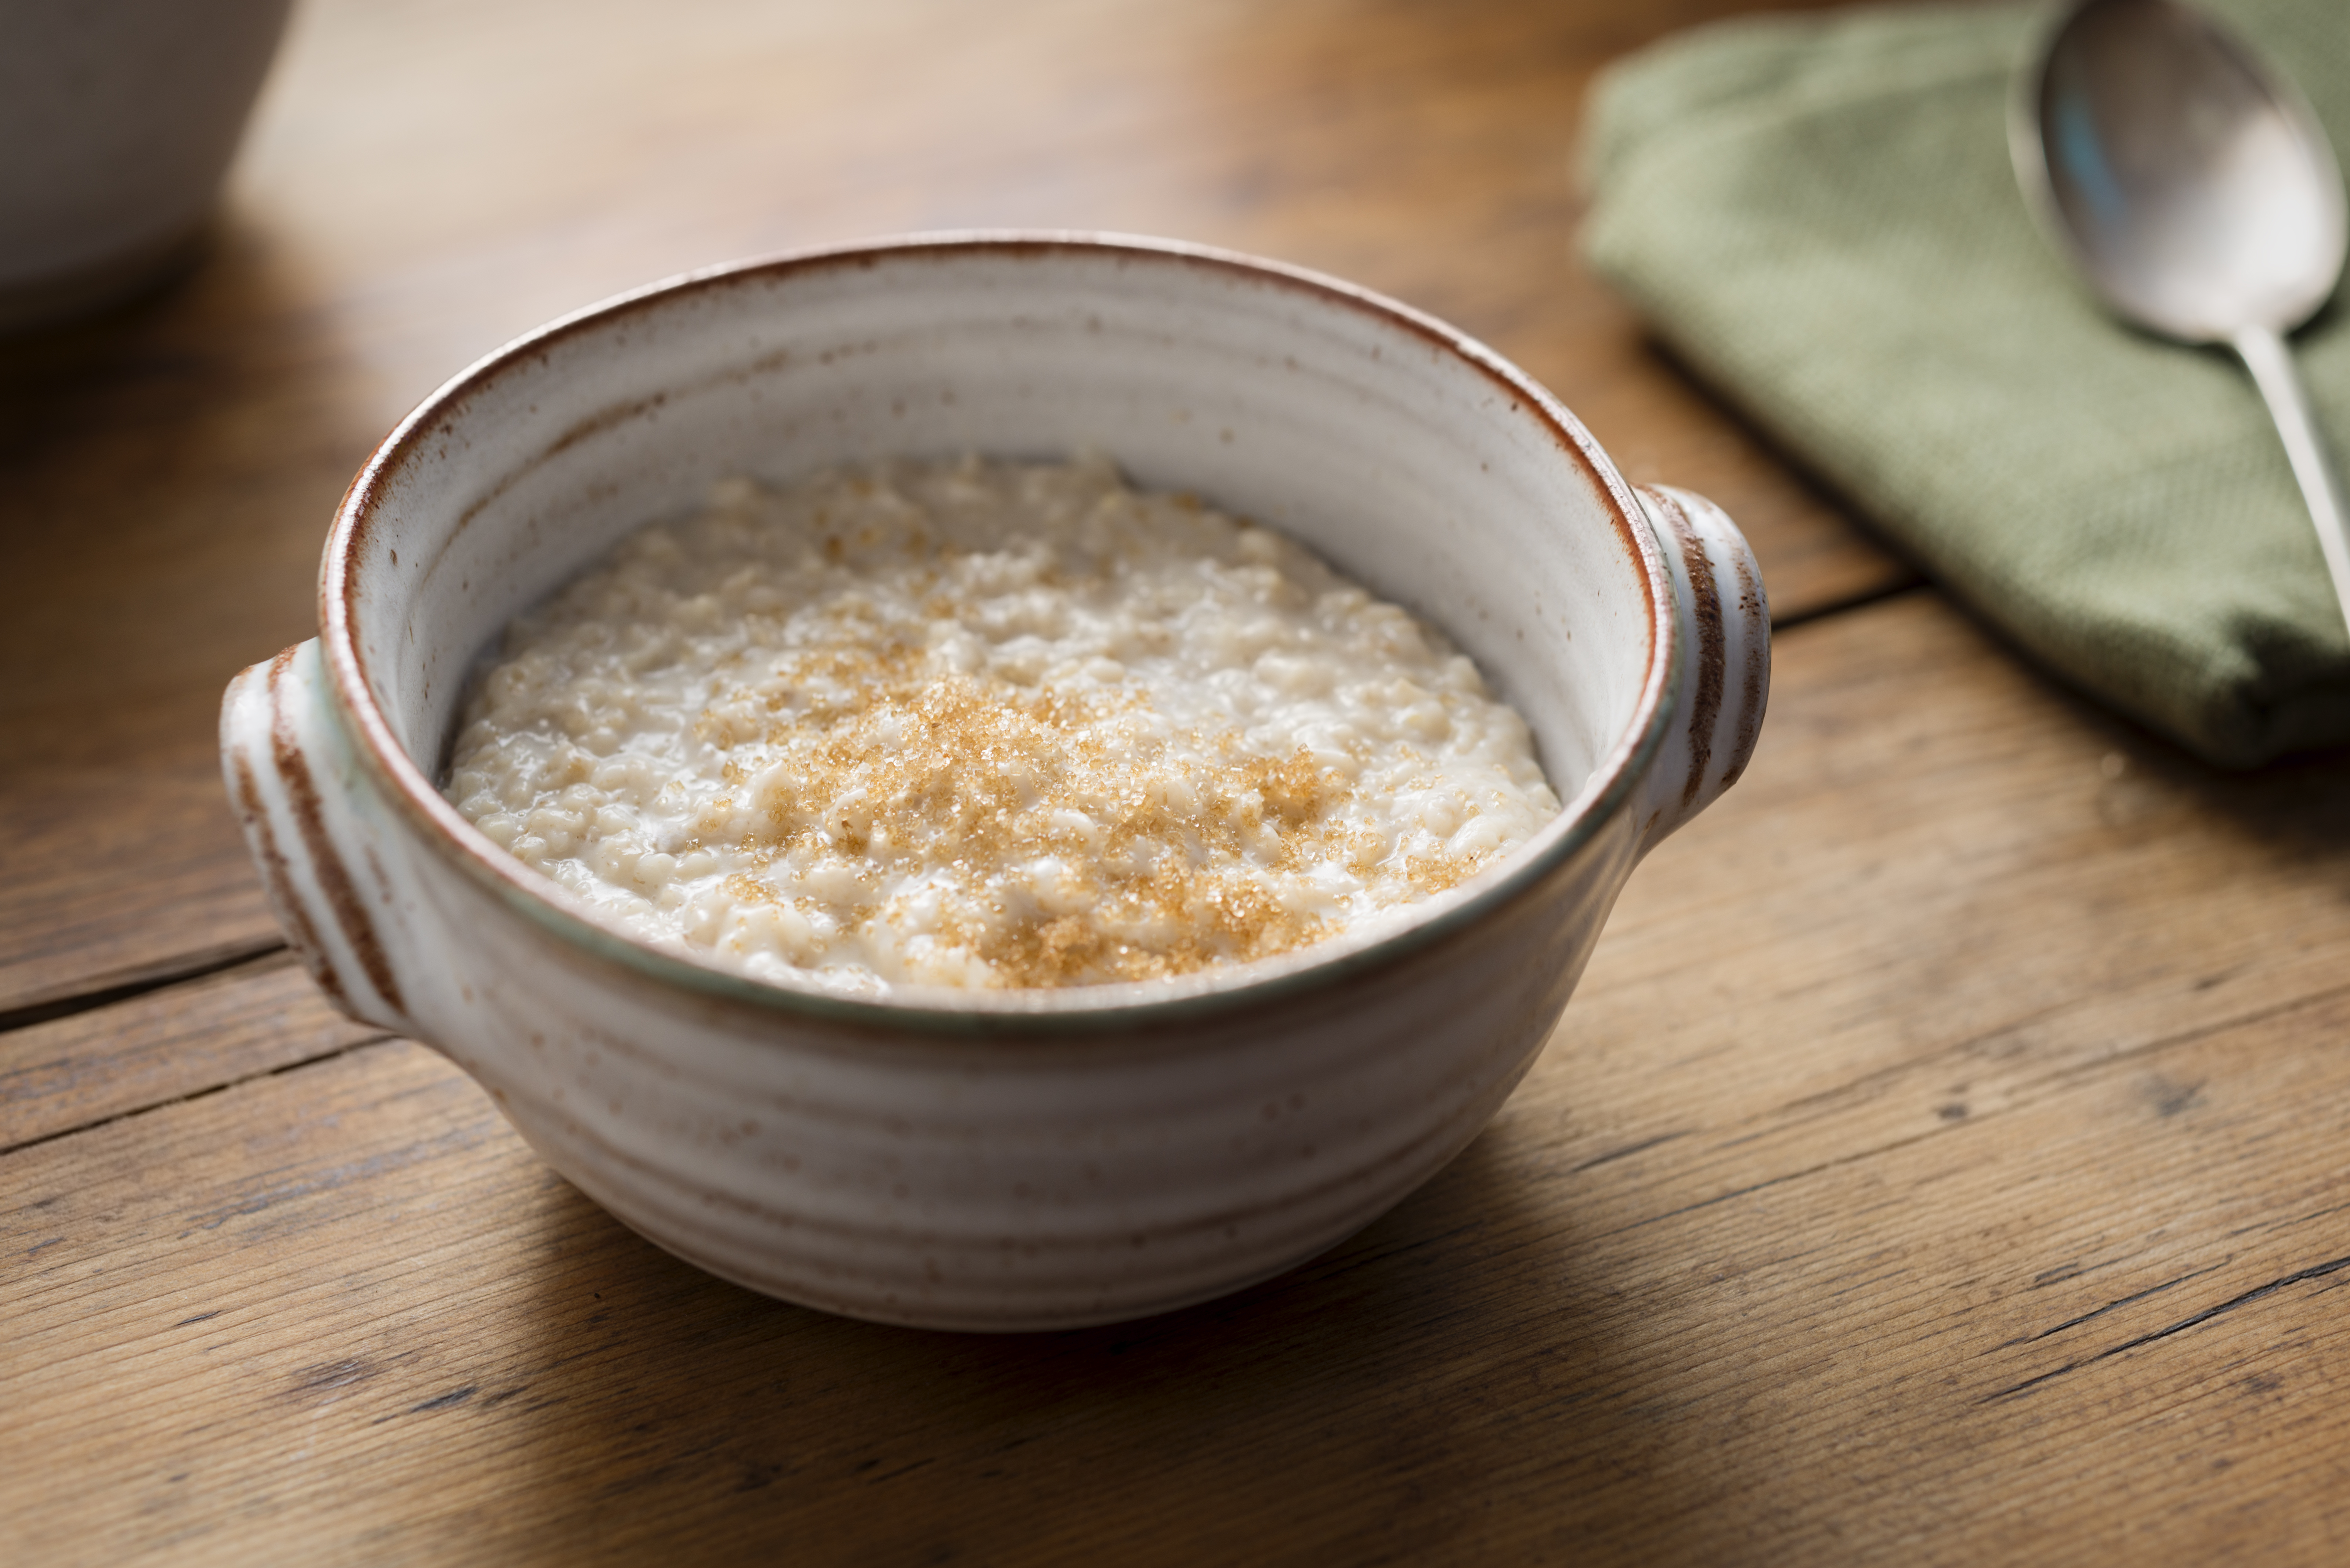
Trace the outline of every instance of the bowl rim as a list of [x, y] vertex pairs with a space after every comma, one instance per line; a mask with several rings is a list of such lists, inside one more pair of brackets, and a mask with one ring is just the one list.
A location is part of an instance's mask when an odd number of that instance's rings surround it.
[[[1621, 814], [1664, 743], [1684, 649], [1669, 568], [1639, 501], [1586, 428], [1552, 393], [1493, 349], [1438, 318], [1362, 286], [1303, 267], [1190, 242], [1097, 231], [958, 230], [887, 236], [733, 261], [670, 276], [571, 311], [509, 341], [465, 367], [417, 405], [370, 453], [343, 496], [323, 550], [318, 587], [320, 636], [329, 701], [364, 770], [437, 856], [509, 907], [576, 949], [710, 1001], [878, 1033], [974, 1036], [1016, 1034], [1068, 1037], [1191, 1023], [1201, 1016], [1305, 997], [1461, 934], [1553, 874]], [[552, 345], [690, 295], [720, 293], [742, 283], [910, 257], [1044, 256], [1079, 254], [1209, 269], [1292, 290], [1324, 306], [1359, 312], [1430, 341], [1499, 386], [1516, 417], [1534, 418], [1610, 503], [1609, 520], [1645, 576], [1649, 658], [1634, 713], [1574, 797], [1528, 842], [1496, 865], [1367, 932], [1346, 932], [1278, 956], [1164, 979], [1072, 987], [986, 990], [899, 984], [879, 998], [759, 979], [622, 933], [585, 900], [515, 858], [463, 817], [400, 742], [374, 697], [355, 630], [365, 592], [359, 555], [410, 461], [462, 416], [476, 390]]]

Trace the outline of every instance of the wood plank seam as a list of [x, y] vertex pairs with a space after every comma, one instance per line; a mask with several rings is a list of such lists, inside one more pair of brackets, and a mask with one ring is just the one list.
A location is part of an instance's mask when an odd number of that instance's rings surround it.
[[1898, 580], [1877, 585], [1832, 601], [1797, 607], [1784, 613], [1774, 612], [1771, 620], [1773, 634], [1863, 610], [1908, 596], [1938, 591], [1932, 583], [1915, 578], [1907, 581]]
[[28, 999], [0, 1012], [0, 1033], [106, 1006], [266, 958], [286, 949], [284, 939], [273, 931], [267, 939], [237, 941], [175, 955], [167, 960], [85, 980], [48, 994], [36, 992]]
[[[2116, 1065], [2238, 1029], [2249, 1027], [2319, 1008], [2350, 996], [2350, 983], [2271, 1006], [2259, 1008], [2150, 1040], [2085, 1063], [2017, 1080], [2010, 1103], [1891, 1140], [1706, 1198], [1596, 1234], [1604, 1240], [1914, 1146], [2027, 1110], [2036, 1102], [2025, 1096], [2034, 1090], [2058, 1089], [2107, 1073]], [[1673, 1132], [1612, 1152], [1573, 1169], [1574, 1174], [1689, 1135]], [[1792, 1103], [1787, 1108], [1843, 1095], [1842, 1088]], [[1748, 1139], [1731, 1138], [1714, 1147], [1731, 1147]]]
[[244, 1085], [328, 1063], [353, 1052], [397, 1037], [383, 1032], [329, 1050], [230, 1079], [1, 1147], [0, 1158], [162, 1110], [220, 1095]]

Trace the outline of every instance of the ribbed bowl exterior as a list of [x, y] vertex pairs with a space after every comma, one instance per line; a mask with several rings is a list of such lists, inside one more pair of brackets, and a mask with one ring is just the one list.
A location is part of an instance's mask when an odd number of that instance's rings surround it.
[[638, 1231], [709, 1271], [785, 1299], [870, 1319], [960, 1330], [1063, 1327], [1127, 1318], [1188, 1304], [1287, 1269], [1368, 1224], [1466, 1146], [1521, 1079], [1559, 1017], [1631, 858], [1628, 833], [1599, 835], [1569, 867], [1478, 927], [1388, 966], [1263, 1006], [1213, 1009], [1091, 1039], [994, 1030], [983, 1036], [908, 1039], [700, 998], [590, 956], [531, 922], [495, 919], [490, 894], [464, 878], [427, 871], [437, 916], [479, 937], [450, 953], [455, 984], [435, 987], [431, 1033], [484, 1085], [546, 1160]]

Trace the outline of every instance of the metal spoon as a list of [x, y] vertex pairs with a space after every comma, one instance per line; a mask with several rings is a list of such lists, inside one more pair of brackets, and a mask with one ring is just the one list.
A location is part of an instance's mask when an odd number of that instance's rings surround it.
[[2350, 623], [2350, 549], [2341, 483], [2328, 458], [2282, 335], [2303, 323], [2334, 291], [2345, 261], [2345, 221], [2342, 176], [2321, 125], [2291, 85], [2268, 73], [2237, 38], [2180, 0], [2080, 0], [2051, 26], [2036, 61], [2020, 78], [2011, 117], [2011, 149], [2020, 180], [2046, 229], [2116, 314], [2163, 335], [2190, 343], [2229, 343], [2244, 362], [2267, 404], [2309, 507], [2346, 623]]

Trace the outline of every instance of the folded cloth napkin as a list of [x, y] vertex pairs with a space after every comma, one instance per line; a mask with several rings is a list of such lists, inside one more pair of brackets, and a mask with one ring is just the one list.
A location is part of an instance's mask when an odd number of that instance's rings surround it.
[[[2137, 332], [2106, 315], [2034, 229], [2012, 172], [2004, 129], [2011, 75], [2031, 39], [2034, 7], [1920, 5], [1735, 21], [1679, 36], [1617, 65], [1597, 86], [1586, 131], [1586, 254], [1677, 352], [2016, 643], [2079, 686], [2226, 766], [2350, 741], [2350, 643], [2303, 502], [2251, 380], [2227, 351], [2179, 347]], [[2350, 0], [2207, 0], [2309, 97], [2337, 148], [2350, 153]], [[2336, 459], [2350, 462], [2350, 300], [2340, 301], [2293, 341]]]

